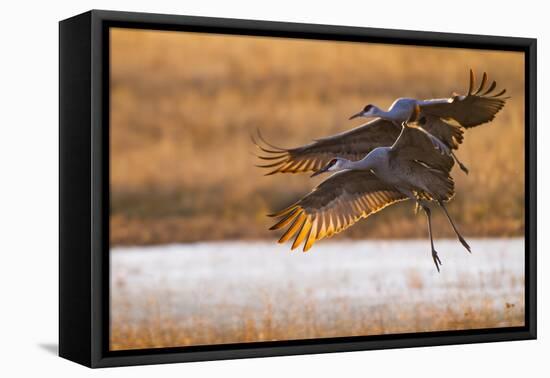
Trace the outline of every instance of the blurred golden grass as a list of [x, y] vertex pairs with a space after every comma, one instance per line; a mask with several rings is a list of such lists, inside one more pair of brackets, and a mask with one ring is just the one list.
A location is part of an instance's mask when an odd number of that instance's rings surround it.
[[[140, 323], [128, 320], [127, 315], [132, 309], [133, 303], [127, 298], [122, 302], [113, 303], [118, 312], [111, 320], [110, 350], [119, 350], [200, 345], [338, 337], [392, 334], [524, 326], [523, 296], [519, 296], [510, 302], [497, 298], [486, 298], [480, 307], [473, 307], [470, 298], [453, 298], [444, 303], [410, 303], [406, 301], [392, 302], [359, 308], [344, 298], [333, 303], [331, 307], [335, 311], [327, 312], [321, 309], [327, 306], [312, 297], [298, 297], [287, 302], [295, 304], [289, 308], [278, 308], [278, 317], [274, 315], [274, 303], [268, 298], [256, 308], [237, 308], [221, 305], [209, 309], [209, 313], [226, 314], [223, 318], [207, 316], [197, 316], [179, 317], [159, 307], [157, 295], [149, 297], [148, 307], [140, 310], [145, 315]], [[421, 289], [412, 285], [409, 289], [414, 291]]]
[[[204, 240], [274, 238], [267, 230], [271, 220], [264, 217], [267, 212], [281, 208], [305, 194], [319, 181], [298, 175], [261, 176], [249, 137], [258, 128], [275, 144], [292, 147], [357, 126], [346, 119], [368, 102], [387, 107], [397, 97], [433, 98], [466, 91], [469, 67], [479, 74], [485, 71], [513, 96], [494, 122], [468, 131], [458, 155], [471, 171], [467, 177], [455, 167], [457, 195], [449, 207], [466, 236], [516, 236], [524, 233], [524, 108], [523, 55], [519, 53], [473, 50], [298, 40], [115, 29], [111, 35], [111, 244], [116, 245], [151, 244]], [[425, 237], [425, 217], [413, 215], [412, 204], [404, 203], [388, 209], [351, 228], [337, 237]], [[452, 237], [452, 231], [440, 213], [434, 220], [435, 237]]]

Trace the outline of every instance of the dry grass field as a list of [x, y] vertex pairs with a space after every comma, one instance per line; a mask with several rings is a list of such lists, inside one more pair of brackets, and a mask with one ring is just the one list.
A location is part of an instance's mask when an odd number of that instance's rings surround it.
[[[500, 326], [505, 327], [524, 326], [524, 308], [505, 304], [501, 311], [495, 311], [494, 302], [488, 299], [481, 309], [473, 309], [467, 300], [443, 307], [423, 303], [400, 307], [400, 312], [396, 313], [394, 307], [386, 304], [374, 307], [363, 313], [351, 311], [348, 303], [334, 303], [333, 311], [328, 315], [319, 309], [320, 305], [318, 300], [299, 297], [295, 303], [301, 305], [286, 310], [286, 316], [280, 320], [274, 319], [273, 312], [274, 303], [266, 299], [260, 312], [262, 316], [258, 319], [253, 312], [242, 310], [236, 315], [233, 323], [229, 326], [209, 317], [199, 316], [186, 318], [183, 322], [180, 317], [158, 311], [158, 298], [151, 296], [146, 312], [153, 315], [138, 322], [132, 322], [123, 315], [115, 320], [112, 337], [111, 350], [118, 350], [254, 342], [263, 341], [294, 340], [351, 336], [362, 336], [407, 333], [493, 328]], [[214, 311], [232, 311], [231, 307], [217, 306]], [[126, 306], [130, 306], [131, 302], [125, 302]]]
[[[290, 147], [304, 144], [314, 139], [343, 131], [361, 124], [346, 119], [369, 102], [387, 108], [396, 97], [436, 98], [467, 90], [469, 67], [479, 74], [485, 71], [513, 96], [493, 122], [467, 131], [465, 141], [457, 154], [472, 172], [467, 177], [455, 166], [457, 194], [449, 207], [465, 235], [484, 237], [520, 236], [524, 228], [524, 131], [524, 103], [523, 56], [518, 53], [329, 42], [128, 30], [112, 30], [111, 127], [111, 240], [113, 245], [137, 245], [210, 240], [276, 238], [267, 231], [271, 221], [264, 214], [282, 207], [304, 195], [319, 181], [300, 175], [278, 175], [267, 177], [253, 165], [258, 163], [250, 137], [259, 127], [272, 143]], [[415, 216], [409, 202], [394, 206], [351, 228], [337, 238], [413, 238], [426, 236], [424, 215]], [[438, 211], [435, 220], [435, 237], [451, 237], [453, 232]]]
[[[524, 107], [523, 57], [520, 53], [198, 34], [116, 29], [111, 31], [111, 349], [120, 349], [430, 331], [515, 326], [524, 324]], [[470, 169], [469, 176], [454, 168], [457, 193], [448, 208], [474, 250], [470, 256], [455, 240], [452, 229], [439, 209], [433, 213], [434, 237], [444, 265], [438, 275], [429, 256], [425, 216], [413, 212], [413, 204], [402, 202], [362, 221], [330, 240], [317, 243], [309, 254], [286, 253], [290, 246], [275, 245], [278, 235], [267, 230], [273, 221], [265, 214], [284, 207], [310, 191], [322, 178], [311, 179], [306, 175], [262, 175], [250, 137], [258, 128], [274, 144], [293, 147], [361, 125], [347, 118], [369, 102], [386, 108], [397, 97], [436, 98], [467, 90], [469, 68], [481, 75], [484, 70], [512, 97], [492, 123], [466, 131], [465, 140], [457, 154]]]

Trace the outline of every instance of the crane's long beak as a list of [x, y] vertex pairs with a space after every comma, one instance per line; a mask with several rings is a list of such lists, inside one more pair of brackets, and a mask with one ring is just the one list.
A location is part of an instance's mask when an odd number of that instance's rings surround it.
[[310, 177], [314, 177], [327, 171], [328, 171], [328, 166], [326, 166], [317, 171], [313, 173]]
[[364, 115], [364, 112], [362, 111], [359, 112], [351, 116], [349, 119], [350, 120], [360, 117]]

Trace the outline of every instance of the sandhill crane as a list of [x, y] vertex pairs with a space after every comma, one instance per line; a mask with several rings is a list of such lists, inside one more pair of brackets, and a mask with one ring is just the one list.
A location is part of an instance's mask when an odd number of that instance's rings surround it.
[[[502, 97], [506, 93], [506, 89], [494, 94], [496, 84], [495, 80], [487, 89], [488, 75], [484, 72], [479, 86], [476, 90], [475, 75], [470, 69], [470, 80], [467, 95], [454, 94], [448, 98], [421, 100], [410, 98], [400, 98], [394, 101], [387, 112], [372, 104], [368, 104], [359, 112], [351, 116], [350, 120], [358, 117], [373, 118], [380, 118], [398, 125], [406, 121], [413, 121], [422, 120], [422, 127], [446, 144], [450, 149], [457, 149], [463, 140], [463, 128], [471, 128], [492, 121], [498, 112], [503, 108], [508, 97]], [[453, 156], [463, 171], [468, 173], [468, 169], [461, 163], [453, 152]], [[453, 120], [457, 125], [450, 124]]]
[[[496, 87], [496, 82], [492, 83], [487, 90], [483, 91], [487, 82], [487, 76], [484, 72], [481, 84], [475, 91], [475, 77], [470, 69], [470, 83], [468, 94], [464, 96], [456, 95], [446, 99], [431, 100], [397, 99], [386, 113], [373, 105], [368, 105], [360, 112], [351, 117], [378, 117], [376, 119], [346, 132], [316, 140], [309, 144], [295, 148], [283, 148], [272, 145], [259, 136], [265, 146], [255, 143], [266, 154], [258, 157], [271, 162], [259, 166], [272, 169], [267, 175], [281, 173], [315, 172], [326, 165], [335, 155], [354, 161], [362, 158], [376, 147], [392, 145], [399, 135], [402, 122], [418, 119], [423, 128], [447, 146], [463, 171], [468, 172], [467, 168], [458, 160], [452, 150], [457, 148], [463, 141], [464, 128], [470, 128], [492, 120], [505, 103], [504, 90], [489, 97]], [[451, 124], [452, 120], [459, 124]]]
[[403, 125], [399, 136], [391, 147], [377, 147], [360, 160], [354, 161], [340, 157], [330, 159], [327, 164], [312, 175], [317, 175], [324, 172], [336, 172], [301, 199], [285, 209], [269, 216], [281, 218], [270, 230], [276, 230], [288, 226], [278, 243], [284, 243], [296, 235], [291, 249], [295, 249], [304, 241], [304, 252], [311, 248], [314, 242], [341, 232], [361, 219], [373, 214], [394, 203], [410, 199], [423, 209], [427, 216], [432, 258], [439, 273], [441, 261], [434, 247], [431, 223], [430, 201], [436, 201], [443, 209], [453, 229], [462, 245], [470, 252], [470, 247], [458, 231], [444, 204], [454, 196], [454, 182], [449, 173], [454, 163], [453, 159], [441, 151], [434, 148], [433, 139], [424, 131], [417, 127]]

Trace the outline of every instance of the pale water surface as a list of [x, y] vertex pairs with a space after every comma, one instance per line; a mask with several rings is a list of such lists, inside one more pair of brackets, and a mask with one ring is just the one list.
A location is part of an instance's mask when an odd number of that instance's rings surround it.
[[524, 289], [524, 240], [519, 239], [469, 239], [472, 250], [471, 255], [455, 240], [436, 240], [436, 246], [443, 263], [441, 273], [437, 273], [429, 252], [429, 242], [425, 240], [385, 241], [339, 241], [318, 243], [309, 253], [290, 252], [287, 245], [282, 246], [271, 242], [216, 242], [145, 247], [113, 248], [111, 255], [111, 314], [114, 322], [123, 318], [124, 325], [148, 321], [150, 317], [168, 316], [172, 321], [185, 322], [189, 319], [198, 317], [220, 325], [233, 323], [245, 312], [253, 318], [263, 318], [267, 304], [275, 322], [289, 316], [289, 311], [300, 311], [301, 301], [315, 302], [315, 313], [337, 320], [344, 302], [346, 311], [367, 312], [375, 308], [394, 309], [416, 308], [423, 304], [444, 310], [453, 310], [453, 303], [468, 304], [469, 311], [488, 307], [504, 319], [506, 310], [523, 311]]

